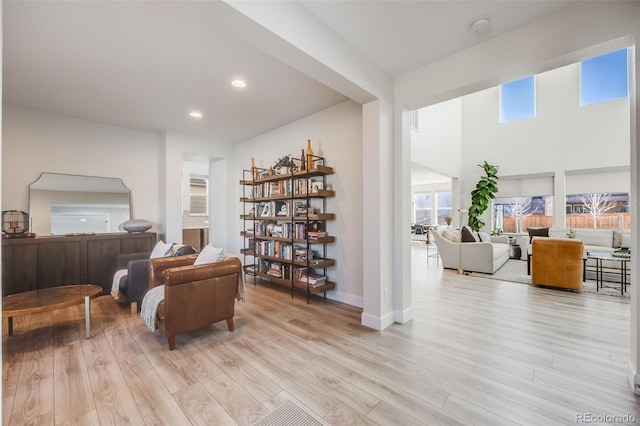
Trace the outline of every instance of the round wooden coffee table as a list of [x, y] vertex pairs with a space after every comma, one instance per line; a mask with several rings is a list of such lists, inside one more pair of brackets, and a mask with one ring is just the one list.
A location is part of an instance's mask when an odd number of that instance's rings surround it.
[[8, 326], [9, 336], [13, 336], [13, 317], [43, 312], [48, 312], [57, 310], [80, 304], [84, 301], [85, 305], [85, 319], [86, 339], [90, 338], [90, 300], [95, 297], [101, 294], [102, 290], [100, 286], [88, 284], [81, 285], [72, 285], [53, 287], [30, 291], [6, 296], [2, 298], [2, 316], [8, 318]]

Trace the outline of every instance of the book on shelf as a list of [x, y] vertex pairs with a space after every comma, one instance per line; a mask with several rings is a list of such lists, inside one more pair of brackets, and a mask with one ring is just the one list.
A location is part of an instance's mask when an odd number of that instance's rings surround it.
[[309, 271], [307, 267], [303, 267], [298, 269], [296, 278], [298, 281], [311, 286], [320, 286], [326, 283], [326, 276], [314, 273]]
[[325, 232], [313, 231], [309, 231], [308, 234], [308, 238], [311, 240], [315, 240], [326, 237], [327, 233]]

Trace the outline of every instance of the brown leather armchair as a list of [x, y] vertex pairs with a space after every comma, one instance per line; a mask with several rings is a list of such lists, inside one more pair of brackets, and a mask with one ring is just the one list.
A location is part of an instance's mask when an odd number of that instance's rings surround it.
[[533, 284], [563, 288], [581, 290], [584, 276], [584, 243], [580, 240], [571, 239], [539, 238], [533, 238], [532, 243], [531, 272]]
[[242, 268], [240, 260], [236, 257], [229, 258], [221, 262], [197, 265], [193, 265], [197, 255], [174, 258], [165, 258], [151, 259], [149, 263], [150, 287], [165, 285], [164, 299], [158, 307], [156, 323], [167, 337], [170, 351], [175, 348], [175, 338], [177, 334], [194, 330], [225, 319], [230, 331], [234, 330], [233, 318], [236, 298], [241, 294], [242, 276]]

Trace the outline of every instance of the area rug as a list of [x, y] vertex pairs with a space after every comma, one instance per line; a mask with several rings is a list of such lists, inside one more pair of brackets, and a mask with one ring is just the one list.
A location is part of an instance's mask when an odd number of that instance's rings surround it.
[[[469, 272], [468, 275], [497, 280], [514, 282], [527, 284], [531, 284], [531, 276], [527, 274], [527, 262], [522, 260], [514, 259], [510, 259], [500, 268], [493, 274], [488, 274], [476, 272]], [[587, 279], [583, 284], [582, 292], [600, 294], [610, 296], [629, 298], [629, 285], [627, 285], [627, 290], [622, 296], [620, 290], [620, 284], [618, 280], [619, 276], [613, 276], [609, 277], [605, 276], [604, 288], [596, 290], [596, 280], [588, 278], [595, 278], [595, 272], [587, 271]]]
[[322, 423], [319, 422], [303, 409], [289, 399], [287, 401], [253, 425], [256, 426], [322, 426]]

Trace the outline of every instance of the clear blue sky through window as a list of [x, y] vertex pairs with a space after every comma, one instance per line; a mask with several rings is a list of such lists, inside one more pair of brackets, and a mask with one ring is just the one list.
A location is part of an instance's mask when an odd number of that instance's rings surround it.
[[587, 105], [627, 97], [628, 95], [628, 79], [627, 48], [607, 54], [603, 55], [581, 62], [580, 67], [580, 90], [581, 96], [580, 105]]
[[511, 82], [500, 86], [500, 122], [502, 123], [528, 117], [535, 117], [535, 84], [534, 75], [526, 78]]

